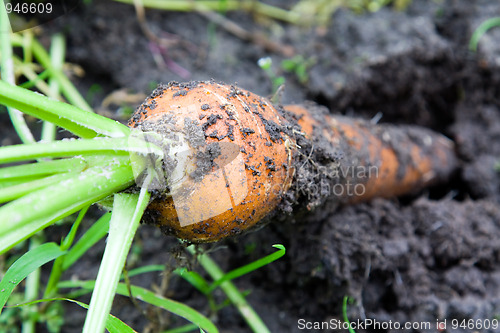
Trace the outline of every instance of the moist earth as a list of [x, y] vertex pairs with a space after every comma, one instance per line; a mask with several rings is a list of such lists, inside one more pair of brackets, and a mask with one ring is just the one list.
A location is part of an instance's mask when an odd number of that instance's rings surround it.
[[[271, 57], [275, 74], [286, 77], [285, 90], [278, 96], [281, 103], [301, 103], [307, 99], [328, 107], [332, 113], [399, 124], [414, 124], [430, 128], [448, 136], [456, 143], [461, 166], [452, 179], [415, 195], [336, 208], [322, 207], [313, 211], [281, 216], [259, 231], [206, 247], [225, 271], [273, 252], [272, 244], [284, 244], [288, 253], [276, 262], [234, 281], [240, 290], [249, 290], [248, 300], [273, 332], [300, 332], [300, 320], [319, 322], [342, 319], [342, 302], [345, 295], [355, 299], [346, 309], [350, 321], [369, 318], [384, 322], [430, 322], [431, 329], [414, 329], [413, 332], [437, 332], [436, 320], [447, 321], [447, 332], [469, 332], [473, 329], [451, 329], [451, 320], [494, 319], [500, 315], [500, 178], [497, 170], [500, 152], [500, 28], [493, 28], [482, 37], [477, 52], [468, 51], [469, 38], [480, 23], [500, 12], [500, 3], [496, 1], [434, 1], [414, 0], [406, 10], [399, 12], [387, 7], [375, 13], [355, 14], [346, 10], [338, 10], [327, 27], [307, 28], [267, 20], [242, 12], [229, 12], [224, 15], [250, 33], [266, 37], [269, 43], [255, 43], [236, 37], [200, 14], [146, 10], [148, 29], [165, 43], [162, 55], [142, 31], [132, 6], [104, 0], [96, 1], [44, 26], [42, 41], [47, 42], [51, 32], [63, 32], [67, 39], [67, 60], [84, 68], [85, 77], [73, 79], [84, 95], [96, 84], [100, 90], [92, 101], [98, 110], [104, 96], [119, 88], [147, 94], [160, 82], [213, 79], [238, 85], [260, 95], [272, 95], [272, 81], [256, 64], [261, 57]], [[142, 226], [127, 267], [166, 263], [169, 270], [184, 264], [202, 272], [194, 263], [185, 261], [177, 241], [150, 226]], [[207, 299], [185, 282], [167, 271], [163, 274], [145, 274], [131, 279], [133, 283], [157, 290], [210, 316]], [[177, 317], [145, 307], [140, 312], [127, 298], [117, 297], [112, 312], [140, 332], [184, 323]], [[222, 332], [250, 332], [234, 307], [226, 306], [212, 318]], [[66, 277], [95, 278], [104, 243], [100, 242]], [[306, 81], [281, 69], [279, 64], [292, 53], [309, 60]], [[68, 304], [63, 332], [76, 332], [81, 329], [85, 312]], [[58, 241], [67, 230], [62, 226], [47, 229], [48, 238]], [[356, 332], [397, 332], [393, 329], [364, 328]], [[273, 4], [289, 9], [294, 2], [275, 0]], [[221, 302], [225, 297], [217, 290], [214, 297]], [[482, 328], [480, 332], [500, 331]]]

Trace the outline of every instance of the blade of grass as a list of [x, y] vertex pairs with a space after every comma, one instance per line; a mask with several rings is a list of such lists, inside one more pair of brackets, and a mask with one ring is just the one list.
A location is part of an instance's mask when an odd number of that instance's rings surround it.
[[[148, 266], [144, 266], [133, 269], [128, 272], [128, 277], [130, 277], [142, 274], [153, 272], [163, 272], [165, 269], [165, 265], [146, 265]], [[125, 278], [124, 277], [122, 273], [121, 279]]]
[[500, 17], [495, 17], [487, 20], [480, 24], [480, 25], [474, 32], [470, 40], [469, 45], [469, 50], [475, 52], [477, 51], [477, 47], [482, 36], [489, 30], [494, 27], [496, 27], [500, 26]]
[[[159, 307], [186, 319], [187, 320], [193, 323], [206, 332], [210, 333], [218, 331], [214, 324], [207, 318], [192, 308], [184, 304], [164, 297], [156, 294], [142, 287], [131, 285], [130, 288], [133, 296], [142, 301], [155, 306]], [[89, 290], [93, 290], [95, 285], [95, 281], [63, 281], [59, 284], [59, 288], [77, 288], [77, 287]], [[119, 283], [116, 290], [116, 293], [123, 296], [129, 296], [129, 291], [127, 285], [123, 283]]]
[[70, 267], [85, 253], [100, 240], [108, 234], [109, 228], [109, 224], [111, 217], [111, 213], [106, 213], [94, 223], [89, 229], [65, 255], [64, 258], [64, 262], [62, 266], [62, 270], [66, 270]]
[[[2, 80], [0, 83], [7, 85], [15, 84], [14, 72], [12, 55], [11, 34], [11, 28], [9, 19], [6, 10], [4, 0], [0, 0], [0, 47], [1, 59], [0, 68]], [[27, 125], [22, 113], [15, 109], [15, 107], [7, 107], [12, 123], [16, 131], [22, 142], [27, 143], [36, 141], [33, 136]]]
[[196, 272], [192, 271], [189, 271], [185, 268], [178, 268], [173, 272], [180, 276], [189, 283], [202, 293], [207, 295], [211, 292], [210, 287], [210, 286], [206, 280], [200, 275]]
[[189, 283], [199, 291], [206, 296], [208, 302], [211, 310], [215, 314], [219, 308], [211, 292], [209, 283], [201, 275], [194, 271], [189, 271], [185, 268], [179, 268], [173, 271]]
[[[58, 82], [62, 92], [65, 97], [70, 103], [79, 108], [86, 111], [92, 112], [92, 109], [78, 91], [69, 79], [64, 74], [61, 69], [58, 69], [52, 64], [51, 57], [40, 43], [33, 37], [30, 44], [30, 49], [33, 53], [35, 57], [42, 66], [50, 71], [51, 76]], [[12, 36], [12, 44], [19, 46], [24, 46], [22, 37], [17, 34]]]
[[[23, 31], [20, 35], [21, 35], [22, 39], [22, 44], [21, 46], [23, 50], [23, 61], [26, 63], [33, 63], [33, 53], [31, 47], [33, 40], [35, 37], [33, 30], [28, 29], [28, 30]], [[20, 34], [14, 34], [13, 36], [12, 34], [12, 41], [13, 47], [15, 43], [14, 43], [13, 39], [17, 39], [15, 38]]]
[[39, 74], [38, 74], [34, 80], [29, 80], [20, 84], [17, 86], [25, 89], [29, 89], [35, 86], [36, 86], [39, 81], [43, 81], [49, 77], [50, 72], [47, 69]]
[[[37, 299], [40, 285], [40, 280], [41, 272], [40, 267], [38, 267], [33, 271], [26, 277], [25, 288], [24, 295], [25, 293], [25, 301], [31, 301]], [[29, 313], [27, 317], [22, 324], [22, 333], [35, 333], [36, 317], [35, 315], [38, 313], [37, 306], [31, 305], [28, 309]], [[42, 235], [36, 235], [30, 239], [30, 251], [38, 247], [42, 244]], [[65, 250], [60, 249], [61, 251]]]
[[[182, 303], [171, 300], [155, 294], [147, 289], [136, 286], [131, 286], [132, 295], [138, 299], [171, 312], [188, 320], [197, 325], [201, 329], [209, 333], [216, 333], [219, 331], [210, 320], [192, 308]], [[124, 296], [128, 296], [129, 295], [127, 286], [123, 283], [119, 283], [117, 290], [117, 293]]]
[[[252, 307], [248, 303], [244, 297], [239, 291], [234, 284], [229, 281], [225, 281], [220, 284], [220, 288], [224, 291], [227, 296], [236, 307], [249, 326], [254, 332], [263, 333], [271, 332], [270, 331]], [[201, 265], [215, 281], [223, 278], [224, 273], [212, 259], [207, 254], [202, 254], [198, 256], [198, 261]], [[196, 253], [195, 247], [191, 245], [186, 249], [192, 254]]]
[[54, 259], [63, 254], [58, 245], [54, 243], [45, 243], [29, 251], [22, 256], [8, 269], [0, 283], [0, 314], [3, 308], [12, 292], [19, 283], [26, 278], [26, 276], [37, 268]]
[[[110, 314], [109, 315], [106, 321], [106, 329], [111, 333], [138, 333], [122, 321], [118, 318]], [[66, 301], [74, 303], [82, 307], [83, 308], [88, 309], [88, 304], [68, 298], [58, 297], [60, 298], [46, 298], [25, 303], [21, 304], [14, 305], [8, 307], [19, 307], [28, 306], [36, 304], [57, 301]]]
[[199, 327], [194, 324], [189, 324], [176, 328], [167, 330], [162, 332], [163, 333], [187, 333], [192, 332], [196, 330], [199, 330]]
[[286, 251], [283, 245], [279, 244], [272, 245], [279, 250], [266, 256], [251, 263], [238, 268], [226, 273], [223, 277], [215, 281], [209, 288], [209, 292], [213, 291], [218, 286], [225, 281], [228, 281], [247, 274], [253, 271], [271, 263], [285, 255]]
[[48, 84], [44, 81], [39, 79], [39, 75], [35, 70], [37, 66], [31, 63], [25, 63], [17, 57], [13, 57], [13, 62], [16, 69], [21, 75], [25, 77], [31, 82], [33, 82], [35, 87], [41, 92], [46, 95], [50, 92], [50, 88]]
[[347, 303], [352, 300], [351, 299], [349, 296], [344, 296], [343, 300], [342, 309], [343, 320], [348, 324], [348, 331], [351, 333], [356, 333], [352, 326], [347, 314]]
[[[57, 258], [54, 262], [44, 293], [44, 298], [47, 298], [51, 295], [56, 293], [57, 289], [57, 285], [64, 270], [62, 268], [65, 259], [65, 255], [64, 255]], [[72, 244], [79, 226], [90, 206], [86, 206], [79, 213], [68, 234], [61, 243], [60, 248], [64, 251], [68, 250]]]
[[[196, 11], [208, 11], [208, 10], [225, 12], [235, 10], [246, 10], [254, 13], [294, 24], [299, 24], [302, 22], [300, 14], [283, 9], [258, 1], [244, 1], [236, 0], [218, 1], [208, 0], [188, 1], [166, 0], [141, 0], [141, 4], [145, 7], [173, 11], [181, 11], [185, 12]], [[114, 1], [130, 4], [134, 4], [134, 0], [116, 0]]]
[[[50, 53], [51, 64], [56, 71], [60, 72], [63, 66], [65, 55], [65, 42], [64, 38], [61, 34], [57, 34], [52, 37]], [[45, 121], [43, 124], [42, 131], [41, 140], [46, 142], [50, 141], [54, 141], [56, 137], [56, 127], [53, 123]], [[60, 87], [59, 81], [51, 77], [49, 81], [50, 91], [49, 97], [56, 99], [60, 99], [59, 95]]]
[[146, 187], [143, 187], [139, 195], [121, 193], [115, 194], [113, 208], [113, 212], [110, 223], [109, 233], [104, 254], [102, 259], [85, 322], [83, 330], [84, 333], [100, 333], [104, 331], [105, 321], [110, 311], [119, 279], [122, 270], [133, 239], [140, 222], [143, 213], [149, 201], [150, 195]]
[[98, 135], [104, 135], [112, 137], [123, 137], [130, 133], [130, 129], [124, 125], [116, 121], [81, 109], [72, 105], [50, 99], [44, 96], [28, 90], [14, 86], [0, 80], [0, 103], [21, 110], [25, 113], [40, 119], [51, 122], [83, 138], [92, 138]]

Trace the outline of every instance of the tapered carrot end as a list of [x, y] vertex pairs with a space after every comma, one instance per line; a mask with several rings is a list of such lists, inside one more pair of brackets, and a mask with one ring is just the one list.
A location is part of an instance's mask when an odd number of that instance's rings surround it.
[[352, 198], [353, 202], [370, 199], [377, 196], [382, 197], [389, 197], [414, 193], [430, 185], [447, 180], [458, 167], [458, 163], [453, 142], [442, 135], [423, 128], [410, 126], [380, 125], [374, 130], [370, 131], [371, 141], [369, 145], [372, 154], [380, 154], [381, 158], [377, 162], [378, 173], [365, 182], [366, 192], [358, 198]]
[[351, 203], [368, 200], [375, 197], [391, 197], [415, 192], [426, 186], [449, 178], [458, 165], [453, 142], [442, 135], [421, 127], [391, 125], [387, 124], [375, 125], [365, 121], [342, 116], [334, 116], [327, 114], [316, 115], [313, 108], [296, 105], [285, 106], [286, 111], [292, 112], [299, 118], [298, 122], [302, 129], [312, 141], [325, 140], [338, 147], [340, 158], [335, 168], [330, 171], [327, 195], [337, 196], [338, 200]]
[[[254, 228], [282, 202], [286, 211], [290, 203], [305, 201], [308, 208], [313, 208], [330, 198], [331, 202], [355, 202], [372, 198], [376, 196], [387, 197], [409, 193], [449, 176], [457, 165], [452, 141], [429, 130], [408, 126], [374, 125], [368, 122], [344, 117], [333, 117], [320, 109], [316, 112], [300, 106], [288, 106], [283, 114], [286, 119], [266, 100], [249, 92], [234, 87], [211, 82], [191, 82], [182, 84], [174, 83], [160, 86], [133, 115], [128, 125], [142, 131], [154, 133], [152, 141], [164, 148], [166, 158], [155, 169], [156, 174], [164, 174], [165, 188], [154, 188], [154, 200], [145, 211], [145, 221], [160, 227], [167, 234], [194, 242], [216, 241]], [[324, 154], [313, 155], [315, 150]]]

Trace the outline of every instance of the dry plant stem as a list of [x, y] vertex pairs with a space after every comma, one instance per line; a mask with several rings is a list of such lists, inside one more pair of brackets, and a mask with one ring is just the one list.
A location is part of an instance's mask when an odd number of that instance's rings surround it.
[[[154, 131], [170, 137], [183, 137], [187, 153], [189, 149], [195, 161], [178, 163], [183, 168], [176, 175], [181, 182], [170, 182], [167, 174], [168, 192], [158, 192], [145, 214], [145, 220], [160, 227], [165, 233], [195, 242], [209, 242], [235, 235], [263, 224], [268, 217], [280, 211], [290, 212], [293, 205], [301, 204], [310, 210], [325, 203], [332, 205], [357, 202], [378, 196], [389, 197], [415, 191], [434, 182], [447, 178], [457, 166], [453, 143], [440, 134], [414, 126], [376, 125], [366, 121], [331, 115], [323, 108], [316, 105], [275, 107], [267, 100], [236, 87], [210, 82], [191, 82], [160, 85], [131, 118], [129, 125], [145, 131]], [[235, 155], [223, 151], [232, 146], [238, 147]], [[225, 163], [219, 163], [221, 158], [226, 158]]]
[[223, 16], [215, 12], [211, 11], [198, 11], [198, 14], [206, 18], [210, 21], [222, 27], [228, 32], [241, 39], [247, 41], [249, 41], [264, 48], [269, 52], [278, 53], [288, 58], [293, 57], [295, 52], [292, 46], [287, 45], [272, 41], [262, 34], [258, 33], [253, 33], [246, 30], [234, 22]]
[[187, 78], [190, 76], [190, 72], [166, 56], [166, 51], [172, 46], [176, 44], [183, 44], [192, 47], [193, 45], [186, 41], [179, 38], [163, 38], [159, 37], [152, 32], [148, 25], [145, 10], [141, 0], [133, 0], [134, 7], [136, 12], [137, 19], [144, 34], [151, 42], [150, 47], [155, 61], [160, 68], [167, 66], [169, 70], [183, 78]]
[[[270, 52], [278, 53], [289, 58], [293, 56], [295, 52], [291, 46], [272, 41], [265, 36], [261, 34], [249, 32], [233, 21], [214, 11], [206, 9], [202, 10], [203, 5], [199, 4], [196, 10], [198, 14], [204, 17], [208, 20], [218, 25], [231, 34], [243, 40], [248, 41], [261, 46]], [[144, 6], [140, 0], [133, 0], [137, 18], [143, 32], [147, 38], [161, 46], [168, 47], [175, 43], [181, 41], [169, 41], [158, 37], [148, 28]]]
[[150, 40], [158, 44], [166, 47], [170, 46], [171, 42], [166, 41], [159, 38], [152, 32], [148, 26], [144, 7], [141, 0], [133, 0], [137, 18], [142, 31], [143, 31], [144, 35]]

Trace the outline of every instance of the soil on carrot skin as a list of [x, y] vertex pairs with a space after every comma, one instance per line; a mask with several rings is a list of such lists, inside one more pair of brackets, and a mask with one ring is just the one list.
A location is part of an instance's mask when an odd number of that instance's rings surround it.
[[[469, 328], [450, 330], [452, 320], [492, 319], [500, 314], [500, 177], [495, 167], [500, 155], [500, 29], [493, 29], [483, 36], [477, 53], [468, 52], [467, 45], [471, 34], [479, 24], [500, 11], [500, 3], [492, 1], [436, 1], [414, 0], [407, 10], [399, 13], [390, 9], [358, 15], [342, 10], [336, 13], [329, 27], [312, 29], [253, 19], [250, 14], [229, 12], [226, 16], [250, 32], [266, 36], [272, 43], [291, 46], [296, 54], [310, 61], [307, 83], [301, 84], [295, 75], [281, 70], [280, 63], [286, 56], [234, 36], [197, 14], [147, 11], [148, 26], [155, 35], [168, 41], [162, 54], [142, 33], [131, 6], [107, 1], [97, 1], [45, 26], [46, 32], [64, 31], [68, 42], [67, 59], [85, 69], [85, 78], [74, 79], [85, 96], [92, 84], [99, 84], [102, 96], [119, 87], [149, 93], [152, 83], [212, 79], [233, 84], [262, 95], [271, 94], [271, 82], [257, 64], [258, 58], [270, 56], [273, 61], [273, 71], [287, 78], [282, 103], [302, 102], [307, 98], [329, 107], [335, 113], [369, 119], [381, 116], [381, 122], [417, 124], [445, 134], [455, 141], [462, 167], [450, 181], [412, 196], [337, 208], [325, 207], [311, 212], [282, 216], [261, 230], [219, 244], [209, 245], [213, 258], [227, 271], [273, 252], [272, 244], [281, 243], [287, 248], [287, 255], [274, 263], [235, 281], [239, 289], [251, 291], [247, 299], [273, 332], [299, 332], [302, 324], [316, 322], [337, 323], [342, 317], [341, 303], [344, 296], [354, 297], [356, 303], [348, 307], [349, 319], [371, 318], [383, 322], [430, 323], [430, 329], [414, 329], [413, 332], [436, 332], [436, 320], [447, 320], [449, 332], [467, 332]], [[171, 253], [179, 250], [177, 240], [163, 236], [153, 227], [145, 226], [140, 229], [128, 267], [167, 263], [169, 268], [187, 264]], [[207, 315], [211, 315], [206, 297], [176, 275], [152, 273], [132, 278], [132, 282], [162, 292], [167, 296], [188, 304]], [[128, 299], [120, 297], [114, 303], [113, 313], [139, 331], [164, 328], [168, 324], [179, 325], [184, 322], [175, 316], [146, 307], [140, 312]], [[222, 332], [250, 332], [233, 306], [227, 306], [212, 317]], [[95, 249], [67, 273], [67, 277], [94, 279], [104, 243]], [[85, 312], [68, 306], [64, 332], [80, 331]], [[65, 227], [48, 228], [49, 238], [59, 241]], [[164, 68], [155, 63], [154, 56], [165, 59]], [[291, 1], [272, 1], [289, 9]], [[216, 290], [215, 299], [222, 302], [224, 295]], [[379, 332], [394, 332], [389, 328]], [[480, 332], [495, 332], [484, 328]]]

